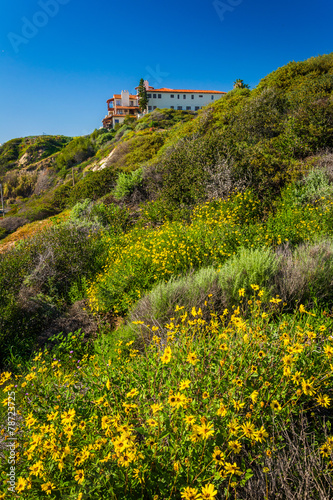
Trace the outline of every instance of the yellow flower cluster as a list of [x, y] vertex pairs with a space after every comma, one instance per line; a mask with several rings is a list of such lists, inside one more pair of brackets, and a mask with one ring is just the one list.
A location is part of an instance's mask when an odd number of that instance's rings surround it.
[[[270, 312], [268, 318], [262, 318], [259, 286], [253, 285], [251, 315], [247, 319], [240, 317], [240, 308], [235, 308], [226, 323], [227, 313], [219, 318], [213, 313], [208, 321], [207, 312], [194, 307], [186, 316], [184, 311], [178, 323], [172, 317], [164, 330], [151, 327], [151, 341], [133, 358], [123, 347], [131, 348], [132, 342], [121, 341], [113, 347], [116, 354], [110, 361], [110, 352], [101, 349], [99, 354], [86, 359], [80, 370], [72, 368], [45, 355], [34, 361], [28, 398], [22, 385], [31, 377], [25, 373], [15, 379], [23, 432], [18, 433], [17, 464], [17, 489], [28, 500], [44, 495], [60, 494], [65, 498], [73, 491], [87, 495], [90, 491], [111, 492], [129, 499], [139, 498], [142, 491], [149, 491], [152, 497], [168, 498], [172, 492], [184, 499], [213, 499], [231, 485], [236, 491], [245, 479], [248, 467], [246, 449], [251, 448], [252, 457], [269, 457], [272, 461], [280, 443], [276, 441], [280, 426], [284, 428], [290, 416], [295, 419], [304, 407], [330, 408], [333, 377], [331, 367], [333, 342], [329, 317], [324, 325], [320, 318], [300, 313], [277, 322]], [[333, 437], [329, 436], [324, 440], [319, 436], [318, 453], [325, 459], [332, 459]], [[10, 372], [1, 376], [3, 397], [7, 400], [6, 386], [14, 380]], [[268, 464], [261, 461], [257, 463], [261, 469]]]

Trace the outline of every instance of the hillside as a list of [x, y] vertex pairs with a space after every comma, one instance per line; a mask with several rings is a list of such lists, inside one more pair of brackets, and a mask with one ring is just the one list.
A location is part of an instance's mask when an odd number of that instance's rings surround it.
[[[17, 421], [19, 494], [28, 500], [35, 498], [117, 498], [142, 499], [328, 499], [333, 497], [332, 374], [333, 330], [333, 53], [300, 62], [292, 62], [264, 78], [255, 89], [237, 88], [197, 113], [158, 109], [138, 121], [129, 121], [111, 131], [102, 129], [80, 138], [44, 137], [12, 140], [0, 148], [0, 172], [9, 211], [0, 223], [0, 356], [2, 401], [7, 404], [7, 392], [15, 389], [20, 414]], [[0, 498], [8, 498], [5, 482], [0, 488]], [[6, 454], [0, 437], [0, 456]]]

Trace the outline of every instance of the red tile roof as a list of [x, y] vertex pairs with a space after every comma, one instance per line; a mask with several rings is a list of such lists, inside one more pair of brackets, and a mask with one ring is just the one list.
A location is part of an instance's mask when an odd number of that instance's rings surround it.
[[[117, 94], [113, 95], [113, 98], [108, 100], [107, 102], [115, 99], [121, 99], [121, 94]], [[132, 99], [136, 99], [139, 97], [136, 95], [129, 95], [129, 98]]]
[[[118, 106], [118, 105], [115, 107], [118, 109], [139, 109], [139, 106]], [[111, 108], [111, 109], [115, 109], [115, 108]]]

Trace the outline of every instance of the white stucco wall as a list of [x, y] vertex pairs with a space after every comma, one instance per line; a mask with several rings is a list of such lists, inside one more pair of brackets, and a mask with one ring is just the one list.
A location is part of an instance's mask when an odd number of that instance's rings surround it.
[[117, 123], [122, 124], [124, 121], [126, 116], [124, 115], [125, 116], [121, 116], [113, 117], [112, 124], [113, 128]]
[[121, 94], [121, 100], [122, 104], [120, 105], [125, 106], [129, 106], [129, 97], [130, 95], [128, 91], [122, 91]]
[[[214, 102], [226, 94], [221, 94], [207, 93], [202, 94], [194, 93], [195, 94], [187, 93], [182, 93], [172, 92], [168, 93], [164, 92], [159, 92], [149, 91], [146, 93], [152, 97], [148, 97], [148, 110], [149, 112], [156, 108], [170, 108], [179, 109], [180, 106], [182, 110], [190, 110], [195, 111], [197, 107], [197, 109], [201, 109], [202, 107]], [[173, 95], [175, 97], [170, 97]]]

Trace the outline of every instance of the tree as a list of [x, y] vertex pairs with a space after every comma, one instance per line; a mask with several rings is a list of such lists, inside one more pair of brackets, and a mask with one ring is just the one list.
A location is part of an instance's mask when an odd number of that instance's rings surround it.
[[142, 112], [146, 110], [148, 104], [148, 100], [146, 88], [144, 84], [144, 80], [141, 78], [138, 89], [138, 93], [139, 99], [138, 101], [140, 109]]
[[237, 79], [234, 83], [233, 88], [235, 89], [237, 88], [248, 89], [250, 88], [248, 84], [245, 84], [243, 80], [241, 79]]

